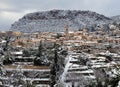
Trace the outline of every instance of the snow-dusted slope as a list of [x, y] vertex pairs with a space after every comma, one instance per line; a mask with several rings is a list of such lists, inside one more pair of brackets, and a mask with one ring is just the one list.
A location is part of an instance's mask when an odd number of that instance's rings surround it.
[[120, 15], [115, 16], [111, 17], [111, 19], [119, 23], [120, 23]]
[[69, 24], [70, 30], [76, 30], [80, 29], [84, 27], [89, 27], [93, 25], [93, 24], [97, 24], [101, 23], [100, 24], [110, 20], [110, 18], [104, 16], [96, 13], [95, 12], [87, 11], [69, 10], [50, 10], [52, 11], [47, 11], [31, 13], [26, 15], [22, 18], [20, 19], [16, 22], [12, 24], [11, 29], [12, 30], [19, 31], [17, 30], [24, 32], [33, 32], [38, 31], [45, 32], [47, 31], [52, 32], [56, 32], [65, 31], [65, 26]]

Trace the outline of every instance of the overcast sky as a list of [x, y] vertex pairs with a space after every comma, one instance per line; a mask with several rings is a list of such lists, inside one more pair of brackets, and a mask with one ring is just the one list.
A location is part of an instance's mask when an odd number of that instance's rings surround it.
[[120, 0], [0, 0], [0, 30], [8, 30], [10, 29], [10, 25], [16, 21], [20, 18], [24, 16], [26, 13], [30, 13], [32, 12], [48, 10], [57, 9], [70, 10], [68, 9], [75, 10], [89, 10], [94, 11], [98, 13], [102, 14], [109, 17], [110, 16], [120, 15], [120, 8], [119, 3], [120, 5]]

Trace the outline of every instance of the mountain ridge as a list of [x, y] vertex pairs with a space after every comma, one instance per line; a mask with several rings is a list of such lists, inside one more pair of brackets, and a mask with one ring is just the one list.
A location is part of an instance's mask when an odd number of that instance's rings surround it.
[[27, 14], [20, 19], [16, 22], [12, 24], [11, 29], [11, 30], [15, 31], [28, 32], [34, 32], [38, 31], [43, 32], [61, 32], [65, 31], [65, 26], [69, 24], [70, 30], [76, 30], [81, 29], [85, 27], [90, 27], [94, 25], [95, 24], [99, 25], [102, 24], [106, 23], [107, 21], [111, 21], [111, 19], [110, 18], [103, 15], [99, 14], [95, 12], [89, 11], [73, 10], [51, 10], [49, 11], [43, 11], [31, 13]]

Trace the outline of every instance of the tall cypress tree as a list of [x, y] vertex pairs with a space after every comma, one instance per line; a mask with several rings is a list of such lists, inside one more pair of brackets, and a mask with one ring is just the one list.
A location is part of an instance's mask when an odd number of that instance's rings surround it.
[[54, 86], [56, 83], [56, 69], [54, 68], [56, 68], [54, 63], [53, 65], [52, 63], [51, 68], [50, 75], [51, 73], [50, 78], [51, 80], [50, 87], [54, 87]]
[[5, 47], [2, 49], [5, 51], [9, 50], [8, 49], [8, 45], [10, 41], [10, 36], [8, 36], [5, 38], [6, 42]]
[[37, 56], [38, 57], [42, 56], [43, 46], [42, 45], [42, 41], [40, 41], [40, 46], [39, 44]]
[[38, 53], [37, 51], [36, 58], [34, 60], [34, 65], [41, 65], [41, 61], [40, 57], [42, 56], [43, 46], [42, 47], [42, 42], [41, 40], [38, 48]]
[[55, 55], [54, 58], [54, 63], [57, 64], [58, 62], [58, 57], [57, 50], [55, 48], [54, 55]]
[[51, 73], [50, 71], [51, 75], [51, 87], [55, 87], [54, 86], [56, 83], [57, 77], [57, 73], [59, 70], [58, 60], [58, 56], [57, 47], [55, 43], [54, 46], [54, 50], [55, 48], [54, 53], [54, 58], [53, 63], [51, 67]]

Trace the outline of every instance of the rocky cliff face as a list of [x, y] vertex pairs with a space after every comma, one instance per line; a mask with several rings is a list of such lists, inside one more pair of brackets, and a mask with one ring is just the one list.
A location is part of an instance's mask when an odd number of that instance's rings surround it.
[[88, 27], [88, 29], [92, 26], [96, 24], [102, 24], [106, 22], [111, 20], [110, 18], [106, 17], [103, 15], [98, 14], [94, 12], [88, 11], [71, 10], [53, 10], [49, 11], [39, 12], [31, 13], [26, 15], [22, 18], [20, 19], [16, 22], [11, 25], [11, 30], [26, 32], [34, 32], [38, 31], [43, 32], [60, 32], [65, 31], [65, 26], [68, 25], [69, 25], [70, 30], [76, 30], [81, 29], [85, 27]]

